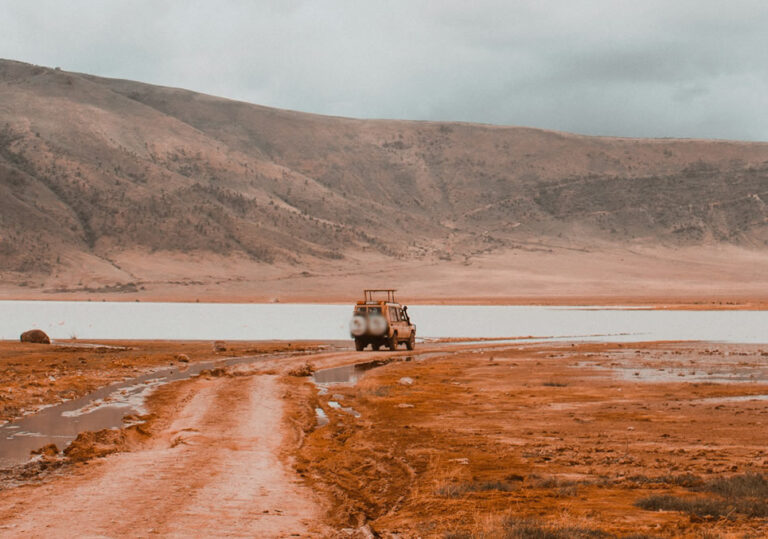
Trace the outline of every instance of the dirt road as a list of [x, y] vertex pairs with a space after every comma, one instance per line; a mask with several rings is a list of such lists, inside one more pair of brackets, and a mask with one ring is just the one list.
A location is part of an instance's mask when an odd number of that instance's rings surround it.
[[219, 536], [276, 537], [321, 535], [318, 526], [321, 510], [311, 491], [301, 485], [278, 458], [284, 434], [283, 407], [277, 376], [256, 376], [201, 379], [185, 385], [171, 417], [147, 445], [138, 451], [116, 454], [83, 467], [75, 472], [40, 485], [23, 487], [0, 494], [0, 529], [3, 536], [144, 536], [156, 534], [164, 536]]

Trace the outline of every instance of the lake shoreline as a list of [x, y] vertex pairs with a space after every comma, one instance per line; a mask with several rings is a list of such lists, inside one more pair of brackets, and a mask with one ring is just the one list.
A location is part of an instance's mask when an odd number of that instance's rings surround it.
[[[399, 298], [408, 305], [431, 306], [511, 306], [609, 308], [630, 308], [656, 310], [740, 310], [750, 311], [768, 310], [768, 296], [679, 296], [638, 295], [616, 296], [503, 296], [453, 297], [449, 298], [410, 296]], [[0, 289], [0, 301], [46, 301], [130, 303], [226, 304], [294, 304], [352, 305], [361, 298], [353, 296], [342, 299], [316, 295], [293, 295], [279, 299], [260, 295], [252, 296], [217, 294], [194, 299], [182, 294], [161, 294], [123, 293], [97, 294], [61, 293], [52, 294], [43, 292], [19, 293], [4, 293]]]
[[[237, 303], [159, 303], [137, 302], [21, 301], [0, 301], [0, 339], [14, 340], [25, 331], [34, 328], [44, 330], [53, 340], [126, 340], [211, 341], [215, 340], [248, 341], [349, 340], [350, 304]], [[509, 339], [623, 342], [640, 341], [719, 341], [737, 343], [768, 343], [768, 310], [682, 309], [659, 309], [628, 306], [455, 305], [423, 305], [410, 303], [409, 313], [420, 339]]]

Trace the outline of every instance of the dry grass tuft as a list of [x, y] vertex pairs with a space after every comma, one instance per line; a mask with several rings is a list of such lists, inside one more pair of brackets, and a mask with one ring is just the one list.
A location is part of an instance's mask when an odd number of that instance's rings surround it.
[[768, 517], [768, 478], [760, 474], [749, 473], [745, 474], [716, 479], [694, 485], [692, 490], [709, 492], [718, 495], [718, 498], [702, 498], [684, 497], [669, 495], [654, 495], [638, 500], [634, 505], [649, 510], [662, 510], [679, 511], [700, 517], [721, 517], [730, 518], [735, 514], [740, 514], [748, 517], [759, 518]]
[[454, 498], [458, 498], [472, 492], [486, 492], [490, 491], [507, 492], [513, 491], [516, 487], [504, 481], [472, 481], [474, 482], [451, 483], [446, 483], [440, 486], [436, 489], [436, 493], [441, 496]]
[[503, 535], [503, 539], [577, 539], [610, 538], [612, 536], [600, 530], [588, 528], [569, 526], [549, 525], [534, 519], [523, 519], [511, 517], [504, 522]]

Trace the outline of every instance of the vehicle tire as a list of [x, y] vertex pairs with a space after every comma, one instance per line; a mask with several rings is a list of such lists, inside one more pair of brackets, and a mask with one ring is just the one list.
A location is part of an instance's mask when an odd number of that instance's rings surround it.
[[406, 343], [406, 346], [408, 350], [414, 350], [415, 346], [415, 332], [411, 332], [411, 335], [409, 339]]
[[355, 339], [355, 347], [356, 351], [361, 351], [365, 348], [366, 344], [362, 339]]
[[388, 342], [388, 346], [391, 351], [393, 351], [397, 349], [398, 339], [397, 334], [395, 331], [392, 336], [389, 338]]

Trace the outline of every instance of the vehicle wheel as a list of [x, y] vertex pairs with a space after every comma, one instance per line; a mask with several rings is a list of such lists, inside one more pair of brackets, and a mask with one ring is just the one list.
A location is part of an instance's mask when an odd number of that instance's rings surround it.
[[407, 349], [410, 350], [414, 350], [415, 346], [415, 332], [412, 332], [410, 337], [406, 344]]
[[365, 347], [366, 346], [365, 342], [360, 339], [355, 339], [355, 347], [356, 351], [362, 351]]
[[389, 340], [388, 345], [389, 349], [392, 351], [396, 350], [398, 342], [397, 333], [395, 332]]

